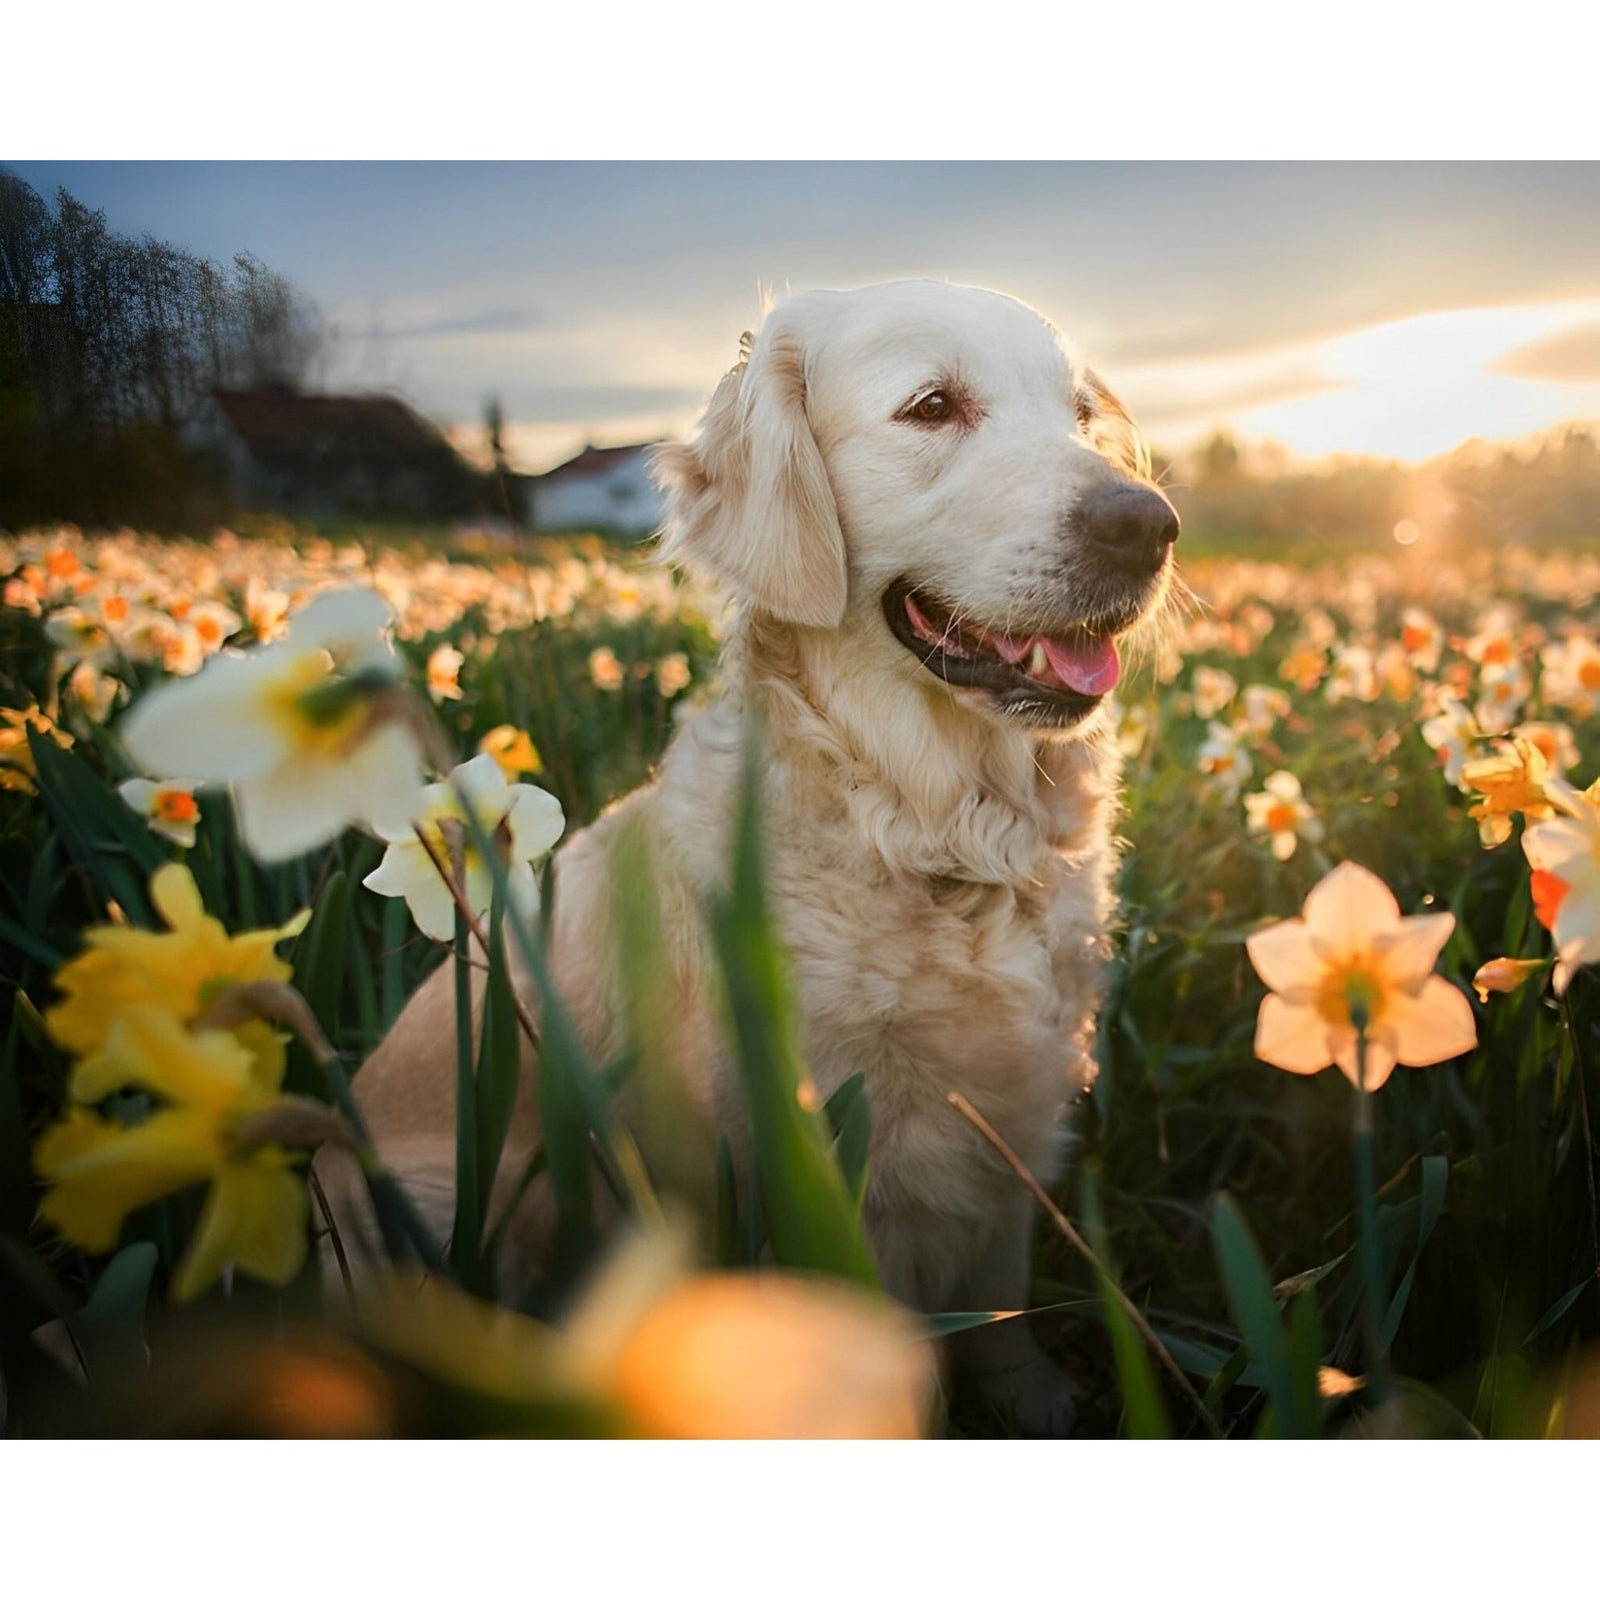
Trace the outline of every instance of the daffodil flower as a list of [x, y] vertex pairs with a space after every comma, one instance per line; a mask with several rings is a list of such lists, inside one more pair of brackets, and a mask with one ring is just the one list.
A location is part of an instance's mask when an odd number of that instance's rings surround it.
[[404, 898], [419, 929], [433, 939], [447, 942], [453, 937], [456, 903], [423, 841], [424, 837], [440, 863], [452, 865], [459, 854], [465, 894], [476, 915], [486, 914], [492, 902], [493, 873], [466, 830], [463, 796], [485, 833], [503, 849], [516, 914], [531, 918], [538, 906], [538, 893], [532, 863], [552, 849], [565, 827], [559, 801], [534, 785], [508, 785], [495, 757], [483, 753], [455, 769], [449, 780], [426, 788], [415, 821], [398, 830], [378, 830], [390, 845], [378, 867], [364, 879], [365, 885], [381, 895]]
[[306, 1258], [308, 1197], [287, 1150], [251, 1139], [250, 1122], [279, 1101], [284, 1057], [262, 1056], [225, 1030], [190, 1031], [168, 1011], [152, 1005], [132, 1005], [110, 1020], [101, 1047], [74, 1070], [73, 1093], [79, 1101], [97, 1101], [119, 1089], [138, 1088], [159, 1098], [159, 1108], [130, 1127], [77, 1105], [39, 1138], [33, 1154], [37, 1173], [49, 1186], [39, 1214], [67, 1239], [94, 1253], [111, 1250], [131, 1212], [205, 1181], [210, 1185], [198, 1224], [174, 1279], [173, 1292], [181, 1300], [199, 1295], [229, 1267], [278, 1285], [296, 1276]]
[[260, 861], [286, 860], [327, 842], [354, 823], [399, 830], [417, 811], [421, 788], [421, 757], [414, 728], [399, 713], [401, 663], [383, 634], [392, 617], [387, 604], [374, 590], [350, 589], [320, 594], [295, 616], [283, 638], [246, 653], [216, 655], [194, 677], [155, 688], [130, 711], [120, 727], [128, 752], [145, 770], [192, 773], [201, 783], [232, 783], [244, 842]]
[[488, 731], [479, 742], [478, 753], [492, 755], [504, 776], [509, 783], [522, 773], [537, 773], [542, 770], [542, 760], [529, 734], [509, 724], [502, 724]]
[[1600, 783], [1584, 794], [1558, 778], [1548, 783], [1549, 796], [1567, 815], [1527, 827], [1522, 838], [1524, 852], [1533, 870], [1531, 885], [1537, 918], [1552, 934], [1556, 952], [1553, 986], [1557, 995], [1564, 993], [1578, 967], [1600, 961], [1600, 793]]
[[1247, 826], [1252, 833], [1266, 834], [1275, 859], [1283, 861], [1293, 856], [1301, 837], [1318, 844], [1324, 836], [1323, 827], [1304, 798], [1299, 780], [1288, 771], [1276, 771], [1264, 780], [1263, 792], [1245, 796]]
[[[59, 969], [54, 982], [65, 998], [46, 1012], [45, 1021], [51, 1037], [66, 1050], [80, 1056], [92, 1056], [104, 1047], [110, 1025], [131, 1007], [148, 1006], [165, 1011], [182, 1025], [196, 1020], [228, 987], [259, 982], [285, 983], [291, 975], [290, 965], [275, 954], [275, 945], [305, 928], [310, 914], [305, 910], [282, 926], [233, 935], [205, 911], [195, 880], [187, 868], [175, 863], [159, 868], [149, 881], [150, 899], [169, 927], [165, 932], [110, 926], [91, 927], [84, 935], [88, 950]], [[234, 1031], [263, 1060], [263, 1070], [282, 1070], [282, 1044], [264, 1022], [249, 1022]]]
[[29, 728], [51, 739], [62, 749], [70, 748], [74, 742], [72, 736], [62, 730], [35, 704], [24, 709], [0, 708], [0, 790], [11, 790], [29, 794], [36, 792], [37, 769], [28, 737]]
[[132, 778], [118, 786], [118, 793], [131, 809], [144, 818], [152, 831], [187, 849], [194, 846], [200, 813], [192, 782], [171, 781], [160, 783], [141, 778]]
[[1520, 812], [1530, 821], [1546, 820], [1555, 814], [1546, 789], [1550, 771], [1544, 755], [1537, 745], [1526, 739], [1516, 738], [1495, 755], [1465, 763], [1460, 774], [1461, 787], [1479, 794], [1469, 813], [1479, 823], [1480, 840], [1486, 848], [1496, 847], [1511, 836], [1511, 816]]
[[[1300, 917], [1260, 930], [1245, 941], [1250, 960], [1270, 991], [1259, 1009], [1255, 1051], [1262, 1060], [1297, 1074], [1313, 1074], [1334, 1063], [1358, 1087], [1373, 1091], [1386, 1081], [1396, 1064], [1423, 1066], [1455, 1058], [1477, 1044], [1476, 1026], [1467, 997], [1432, 969], [1456, 922], [1449, 912], [1402, 917], [1394, 896], [1377, 876], [1355, 863], [1337, 865], [1308, 895]], [[1365, 1082], [1361, 1082], [1358, 1040], [1365, 1035]]]

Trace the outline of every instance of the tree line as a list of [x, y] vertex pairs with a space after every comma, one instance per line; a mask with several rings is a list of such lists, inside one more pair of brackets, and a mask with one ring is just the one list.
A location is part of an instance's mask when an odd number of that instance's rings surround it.
[[91, 524], [126, 522], [155, 527], [201, 524], [227, 509], [228, 490], [218, 468], [195, 448], [193, 430], [214, 389], [304, 388], [317, 372], [327, 349], [327, 331], [318, 313], [285, 278], [248, 253], [223, 266], [151, 237], [131, 238], [110, 229], [104, 216], [59, 188], [52, 205], [18, 177], [0, 169], [0, 527], [60, 518]]

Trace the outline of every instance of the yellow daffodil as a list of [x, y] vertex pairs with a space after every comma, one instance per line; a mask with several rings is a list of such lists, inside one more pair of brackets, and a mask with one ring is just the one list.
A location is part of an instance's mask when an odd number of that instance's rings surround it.
[[286, 860], [331, 840], [352, 823], [403, 828], [417, 811], [421, 788], [421, 758], [415, 729], [403, 714], [399, 661], [383, 634], [391, 618], [387, 603], [372, 590], [352, 589], [321, 593], [293, 618], [284, 637], [246, 653], [214, 655], [191, 679], [159, 686], [135, 705], [120, 726], [128, 751], [145, 770], [189, 772], [201, 781], [233, 784], [241, 832], [250, 851], [262, 861]]
[[204, 1291], [228, 1267], [280, 1285], [298, 1273], [306, 1254], [307, 1197], [287, 1151], [249, 1138], [249, 1119], [276, 1104], [283, 1070], [282, 1052], [266, 1058], [223, 1030], [191, 1032], [168, 1011], [152, 1005], [131, 1005], [110, 1020], [100, 1049], [75, 1069], [73, 1091], [79, 1101], [96, 1101], [119, 1089], [140, 1088], [159, 1098], [159, 1108], [131, 1127], [75, 1105], [62, 1122], [44, 1132], [34, 1150], [35, 1168], [50, 1186], [39, 1213], [69, 1240], [95, 1253], [112, 1250], [130, 1212], [204, 1181], [211, 1183], [196, 1230], [173, 1283], [176, 1298], [189, 1299]]
[[[277, 943], [302, 931], [310, 916], [305, 910], [281, 927], [255, 930], [234, 936], [205, 911], [192, 874], [182, 865], [168, 864], [151, 876], [149, 897], [171, 931], [161, 932], [114, 926], [93, 927], [85, 933], [86, 952], [63, 966], [54, 979], [64, 998], [44, 1014], [52, 1039], [79, 1056], [91, 1056], [104, 1046], [109, 1025], [132, 1005], [163, 1009], [181, 1023], [191, 1023], [230, 986], [259, 982], [287, 982], [292, 968], [274, 953]], [[281, 1072], [282, 1050], [275, 1033], [262, 1022], [244, 1023], [236, 1032], [270, 1066], [275, 1059]]]
[[37, 768], [26, 732], [30, 727], [40, 734], [48, 737], [62, 749], [70, 748], [74, 742], [72, 736], [62, 730], [35, 704], [24, 709], [0, 708], [0, 790], [10, 790], [30, 794], [36, 792]]
[[550, 852], [565, 827], [560, 803], [549, 793], [530, 785], [508, 785], [493, 755], [480, 755], [455, 769], [448, 781], [427, 787], [414, 825], [392, 831], [379, 829], [390, 845], [378, 867], [363, 882], [382, 896], [404, 897], [418, 927], [430, 937], [444, 942], [453, 938], [456, 904], [434, 861], [418, 834], [419, 829], [440, 862], [451, 864], [454, 852], [461, 851], [466, 896], [477, 916], [487, 913], [492, 902], [493, 873], [466, 833], [464, 803], [469, 805], [486, 834], [502, 842], [516, 914], [531, 918], [538, 906], [538, 893], [532, 862]]
[[1546, 790], [1550, 772], [1544, 754], [1534, 742], [1519, 738], [1502, 747], [1501, 753], [1464, 764], [1460, 774], [1461, 787], [1479, 794], [1469, 813], [1479, 824], [1480, 839], [1485, 847], [1494, 848], [1511, 836], [1511, 816], [1521, 812], [1532, 822], [1546, 819], [1555, 815]]
[[1566, 815], [1531, 825], [1523, 832], [1523, 850], [1532, 868], [1531, 885], [1537, 919], [1552, 933], [1556, 952], [1554, 987], [1557, 994], [1564, 993], [1578, 967], [1600, 961], [1600, 782], [1584, 794], [1557, 778], [1549, 781], [1549, 796]]
[[194, 784], [175, 781], [159, 783], [143, 778], [128, 779], [118, 786], [118, 793], [131, 809], [144, 818], [152, 831], [187, 849], [194, 847], [200, 810], [193, 792]]
[[479, 753], [489, 755], [495, 760], [508, 783], [521, 774], [536, 774], [542, 770], [542, 760], [528, 733], [509, 724], [503, 724], [488, 731], [479, 742]]
[[[1251, 935], [1245, 942], [1250, 959], [1270, 991], [1259, 1010], [1255, 1049], [1260, 1059], [1294, 1073], [1313, 1074], [1335, 1063], [1351, 1081], [1370, 1091], [1385, 1083], [1397, 1062], [1419, 1067], [1451, 1059], [1476, 1045], [1476, 1025], [1465, 995], [1431, 970], [1456, 921], [1449, 912], [1402, 917], [1393, 894], [1373, 872], [1345, 861], [1328, 874], [1308, 895], [1300, 918], [1281, 922]], [[1366, 1043], [1365, 1083], [1358, 1082], [1358, 1026], [1364, 1028]]]

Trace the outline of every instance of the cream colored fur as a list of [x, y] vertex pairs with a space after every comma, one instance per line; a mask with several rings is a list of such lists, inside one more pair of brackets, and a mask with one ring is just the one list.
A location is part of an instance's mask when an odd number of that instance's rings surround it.
[[[1014, 616], [1071, 611], [1083, 553], [1074, 550], [1069, 512], [1084, 488], [1139, 469], [1137, 434], [1036, 314], [1003, 296], [931, 282], [796, 296], [768, 316], [746, 361], [719, 386], [694, 441], [662, 450], [658, 469], [672, 500], [665, 553], [720, 577], [738, 601], [718, 701], [683, 719], [657, 779], [572, 839], [559, 853], [551, 961], [590, 1048], [603, 1058], [621, 1039], [609, 920], [611, 851], [629, 824], [644, 828], [660, 875], [684, 1086], [708, 1139], [718, 1130], [745, 1154], [742, 1097], [715, 1012], [702, 905], [727, 875], [746, 708], [757, 707], [764, 727], [769, 888], [798, 989], [807, 1064], [824, 1096], [856, 1071], [865, 1073], [873, 1125], [865, 1222], [889, 1289], [923, 1309], [1020, 1309], [1029, 1288], [1031, 1206], [1016, 1181], [946, 1101], [951, 1089], [967, 1096], [1045, 1180], [1060, 1174], [1063, 1110], [1093, 1079], [1092, 1039], [1111, 922], [1116, 753], [1102, 712], [1065, 734], [1038, 732], [933, 676], [889, 633], [879, 605], [886, 585], [910, 573], [997, 628]], [[453, 1207], [453, 1002], [448, 971], [420, 991], [356, 1083], [377, 1141], [445, 1235]], [[1064, 1425], [1067, 1385], [1019, 1320], [966, 1336], [968, 1362], [986, 1392], [1039, 1432]], [[918, 430], [893, 419], [918, 386], [944, 376], [961, 383], [983, 413], [971, 429]], [[548, 1225], [535, 1193], [513, 1240], [516, 1274], [540, 1248]], [[525, 1084], [505, 1171], [538, 1137], [531, 1088]]]

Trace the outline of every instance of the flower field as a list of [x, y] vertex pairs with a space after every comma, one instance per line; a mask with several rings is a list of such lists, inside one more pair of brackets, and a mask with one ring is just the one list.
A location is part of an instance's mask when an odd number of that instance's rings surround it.
[[[6, 991], [0, 1078], [0, 1365], [9, 1433], [887, 1434], [1005, 1432], [1005, 1420], [945, 1413], [933, 1378], [938, 1338], [1012, 1306], [919, 1322], [881, 1299], [856, 1217], [871, 1099], [860, 1083], [811, 1105], [764, 909], [756, 808], [748, 808], [728, 902], [709, 908], [751, 1102], [764, 1206], [743, 1208], [717, 1169], [685, 1180], [615, 1114], [619, 1085], [649, 1066], [650, 894], [639, 889], [634, 1043], [621, 1061], [589, 1061], [542, 977], [550, 847], [649, 776], [681, 707], [708, 690], [718, 642], [716, 601], [616, 547], [232, 536], [190, 543], [50, 527], [0, 541], [0, 956]], [[1123, 913], [1094, 1089], [1077, 1112], [1077, 1156], [1038, 1235], [1033, 1314], [1041, 1340], [1081, 1379], [1083, 1434], [1551, 1436], [1600, 1433], [1600, 983], [1600, 642], [1600, 555], [1591, 550], [1422, 551], [1313, 564], [1191, 557], [1183, 570], [1200, 603], [1124, 687], [1118, 735], [1127, 761]], [[450, 1241], [432, 1240], [366, 1143], [348, 1083], [425, 973], [447, 960], [489, 971], [481, 1037], [459, 1042], [458, 1217]], [[555, 1090], [540, 1160], [563, 1206], [550, 1276], [514, 1304], [498, 1303], [491, 1201], [520, 1039], [535, 1030]], [[398, 1273], [372, 1281], [337, 1248], [307, 1155], [330, 1142], [357, 1154]], [[605, 1250], [585, 1195], [591, 1159], [635, 1224], [621, 1250]], [[531, 1019], [506, 980], [513, 961], [534, 975], [544, 1003]]]

